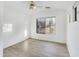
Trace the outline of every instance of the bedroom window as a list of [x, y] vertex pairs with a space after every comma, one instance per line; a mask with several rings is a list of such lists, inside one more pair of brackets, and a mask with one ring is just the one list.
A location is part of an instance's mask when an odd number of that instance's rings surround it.
[[54, 17], [45, 17], [37, 18], [36, 21], [36, 27], [37, 25], [36, 32], [39, 34], [50, 34], [55, 33], [56, 27], [56, 17], [52, 16]]

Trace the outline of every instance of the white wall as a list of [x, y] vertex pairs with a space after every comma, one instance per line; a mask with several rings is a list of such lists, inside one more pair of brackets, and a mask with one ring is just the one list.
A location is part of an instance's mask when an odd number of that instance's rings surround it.
[[[79, 57], [79, 45], [78, 47], [79, 43], [79, 18], [78, 19], [78, 21], [76, 22], [71, 21], [69, 24], [69, 18], [67, 16], [67, 44], [70, 55], [70, 56], [75, 57]], [[73, 10], [72, 7], [68, 9], [68, 11], [67, 15], [70, 15], [70, 20], [74, 20], [73, 16], [74, 18], [73, 14]], [[78, 13], [78, 17], [79, 17], [79, 15]]]
[[79, 43], [79, 23], [75, 22], [76, 23], [71, 23], [68, 27], [69, 31], [68, 29], [68, 45], [70, 53], [70, 56], [77, 57], [79, 57], [79, 45], [78, 47]]
[[[33, 17], [32, 15], [31, 23], [31, 37], [34, 38], [42, 40], [52, 41], [62, 43], [66, 43], [66, 18], [65, 14], [66, 16], [65, 11], [59, 10], [49, 9], [45, 10], [47, 9], [36, 9], [32, 11], [31, 12], [33, 16], [34, 15]], [[52, 16], [56, 16], [56, 34], [37, 34], [36, 31], [36, 18], [43, 17], [51, 17]]]
[[[11, 1], [13, 2], [4, 2], [4, 17], [3, 24], [12, 24], [13, 26], [12, 32], [3, 32], [3, 38], [4, 42], [3, 40], [4, 43], [3, 48], [5, 48], [17, 43], [22, 41], [28, 38], [29, 38], [30, 34], [30, 30], [29, 21], [29, 14], [27, 9], [26, 8], [26, 4], [23, 2], [19, 2], [21, 1], [17, 2], [18, 1], [15, 2]], [[25, 29], [27, 33], [26, 34], [28, 35], [25, 36], [25, 32], [24, 34]]]
[[3, 56], [3, 44], [2, 33], [2, 29], [1, 31], [2, 26], [3, 14], [3, 2], [0, 2], [0, 57]]

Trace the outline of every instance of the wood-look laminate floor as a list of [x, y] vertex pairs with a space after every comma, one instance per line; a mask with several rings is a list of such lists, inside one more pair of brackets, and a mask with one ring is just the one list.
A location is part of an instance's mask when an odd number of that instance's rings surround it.
[[6, 57], [69, 57], [68, 49], [67, 48], [65, 44], [61, 44], [50, 42], [43, 41], [32, 39], [27, 39], [29, 40], [25, 40], [24, 42], [21, 42], [17, 44], [7, 48], [3, 50], [3, 56]]

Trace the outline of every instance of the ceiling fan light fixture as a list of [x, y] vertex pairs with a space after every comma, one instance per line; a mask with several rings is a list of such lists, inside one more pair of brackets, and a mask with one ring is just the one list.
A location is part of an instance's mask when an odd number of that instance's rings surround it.
[[[29, 9], [35, 9], [39, 7], [40, 8], [42, 8], [43, 6], [40, 6], [36, 5], [34, 1], [31, 1], [29, 7]], [[49, 9], [52, 7], [48, 6], [44, 6], [45, 7], [43, 8]]]
[[32, 1], [31, 0], [30, 9], [36, 9], [35, 3]]
[[36, 9], [36, 6], [32, 7], [35, 9]]
[[30, 9], [36, 9], [36, 6], [31, 6]]

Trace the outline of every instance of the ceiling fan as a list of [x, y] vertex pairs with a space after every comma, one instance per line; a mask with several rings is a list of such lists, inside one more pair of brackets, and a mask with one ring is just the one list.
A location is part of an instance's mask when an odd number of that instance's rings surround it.
[[40, 6], [36, 5], [34, 1], [30, 1], [29, 8], [30, 9], [42, 8], [47, 8], [51, 8], [49, 6], [45, 6], [45, 7], [44, 6]]

